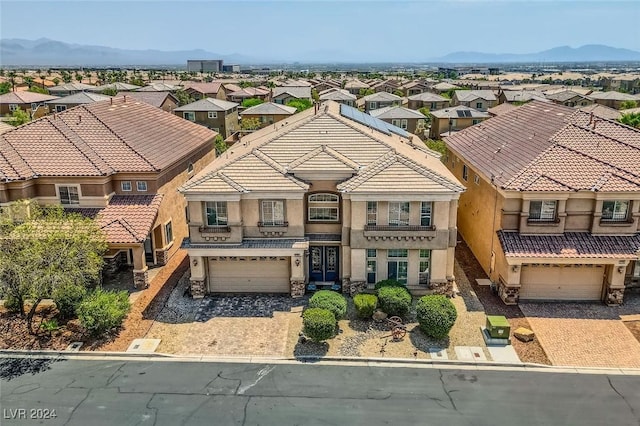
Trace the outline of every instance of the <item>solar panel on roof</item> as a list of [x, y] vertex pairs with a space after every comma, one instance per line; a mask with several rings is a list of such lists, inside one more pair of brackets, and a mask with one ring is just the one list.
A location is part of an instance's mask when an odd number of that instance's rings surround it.
[[359, 123], [379, 131], [387, 135], [393, 133], [405, 137], [409, 137], [409, 134], [404, 130], [381, 120], [364, 113], [355, 108], [342, 104], [340, 106], [340, 112], [342, 116], [353, 120]]

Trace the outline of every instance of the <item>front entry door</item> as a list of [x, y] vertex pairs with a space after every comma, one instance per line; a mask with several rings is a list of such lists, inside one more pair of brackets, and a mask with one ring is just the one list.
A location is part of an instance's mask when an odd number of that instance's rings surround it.
[[323, 282], [332, 282], [338, 280], [338, 258], [339, 246], [310, 246], [310, 281]]

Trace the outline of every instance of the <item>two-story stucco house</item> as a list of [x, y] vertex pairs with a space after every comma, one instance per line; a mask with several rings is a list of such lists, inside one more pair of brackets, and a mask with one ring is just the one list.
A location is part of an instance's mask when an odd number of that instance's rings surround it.
[[205, 98], [174, 109], [175, 114], [185, 119], [205, 126], [219, 133], [225, 138], [229, 136], [239, 129], [239, 123], [238, 108], [239, 104], [215, 98]]
[[175, 254], [187, 232], [185, 213], [186, 202], [176, 189], [215, 158], [213, 143], [217, 133], [145, 103], [122, 97], [80, 106], [30, 122], [0, 135], [0, 207], [19, 200], [32, 199], [42, 205], [61, 204], [64, 208], [96, 218], [108, 241], [107, 269], [116, 269], [123, 264], [132, 265], [134, 282], [139, 288], [148, 285], [148, 265], [162, 265]]
[[459, 105], [469, 107], [479, 111], [485, 112], [498, 104], [498, 100], [495, 94], [492, 90], [455, 90], [452, 100], [452, 105], [455, 106]]
[[290, 117], [285, 124], [276, 123], [244, 137], [204, 170], [180, 188], [188, 202], [189, 236], [182, 245], [190, 255], [192, 292], [195, 297], [218, 292], [279, 292], [299, 296], [304, 294], [306, 285], [342, 287], [343, 291], [353, 293], [386, 278], [396, 278], [414, 292], [450, 288], [454, 279], [457, 201], [464, 188], [445, 167], [438, 154], [427, 149], [418, 137], [348, 106], [330, 101]]
[[625, 283], [640, 278], [640, 249], [640, 131], [624, 125], [564, 106], [535, 100], [516, 109], [445, 138], [449, 152], [447, 160], [448, 168], [467, 185], [467, 191], [461, 196], [458, 223], [461, 234], [484, 269], [499, 289], [499, 294], [506, 303], [513, 304], [521, 300], [602, 300], [609, 304], [622, 303]]

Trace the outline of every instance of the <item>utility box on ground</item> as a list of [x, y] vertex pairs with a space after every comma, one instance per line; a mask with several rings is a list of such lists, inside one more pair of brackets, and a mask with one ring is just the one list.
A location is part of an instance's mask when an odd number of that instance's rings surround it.
[[510, 325], [505, 316], [487, 316], [486, 324], [486, 328], [489, 334], [493, 338], [501, 338], [508, 339], [510, 334]]

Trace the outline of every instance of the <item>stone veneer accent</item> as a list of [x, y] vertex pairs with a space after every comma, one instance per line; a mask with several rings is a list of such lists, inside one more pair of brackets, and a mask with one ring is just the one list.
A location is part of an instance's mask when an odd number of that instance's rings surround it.
[[349, 284], [349, 294], [351, 297], [364, 291], [366, 287], [366, 281], [351, 281]]
[[608, 287], [606, 295], [605, 302], [608, 306], [614, 306], [623, 304], [624, 292], [625, 288], [612, 288]]
[[342, 281], [342, 293], [345, 294], [345, 295], [350, 293], [350, 282], [351, 282], [350, 278], [343, 278]]
[[431, 294], [444, 295], [448, 297], [452, 297], [454, 292], [453, 287], [454, 279], [449, 279], [446, 281], [431, 281], [428, 286]]
[[104, 258], [103, 274], [107, 276], [111, 276], [115, 275], [126, 262], [126, 252], [119, 252], [116, 256]]
[[305, 282], [302, 280], [291, 280], [290, 283], [290, 293], [292, 298], [298, 298], [304, 296], [305, 292]]
[[510, 287], [502, 282], [498, 282], [498, 293], [500, 297], [506, 305], [517, 305], [519, 301], [519, 287]]
[[168, 261], [168, 249], [158, 249], [155, 251], [156, 259], [156, 264], [162, 266], [166, 265]]
[[143, 271], [135, 271], [133, 272], [134, 278], [134, 287], [137, 289], [145, 289], [149, 287], [148, 272], [147, 268]]
[[190, 282], [191, 288], [190, 286], [192, 298], [197, 299], [205, 298], [204, 297], [206, 293], [206, 284], [204, 279], [200, 280], [195, 279], [191, 279]]

